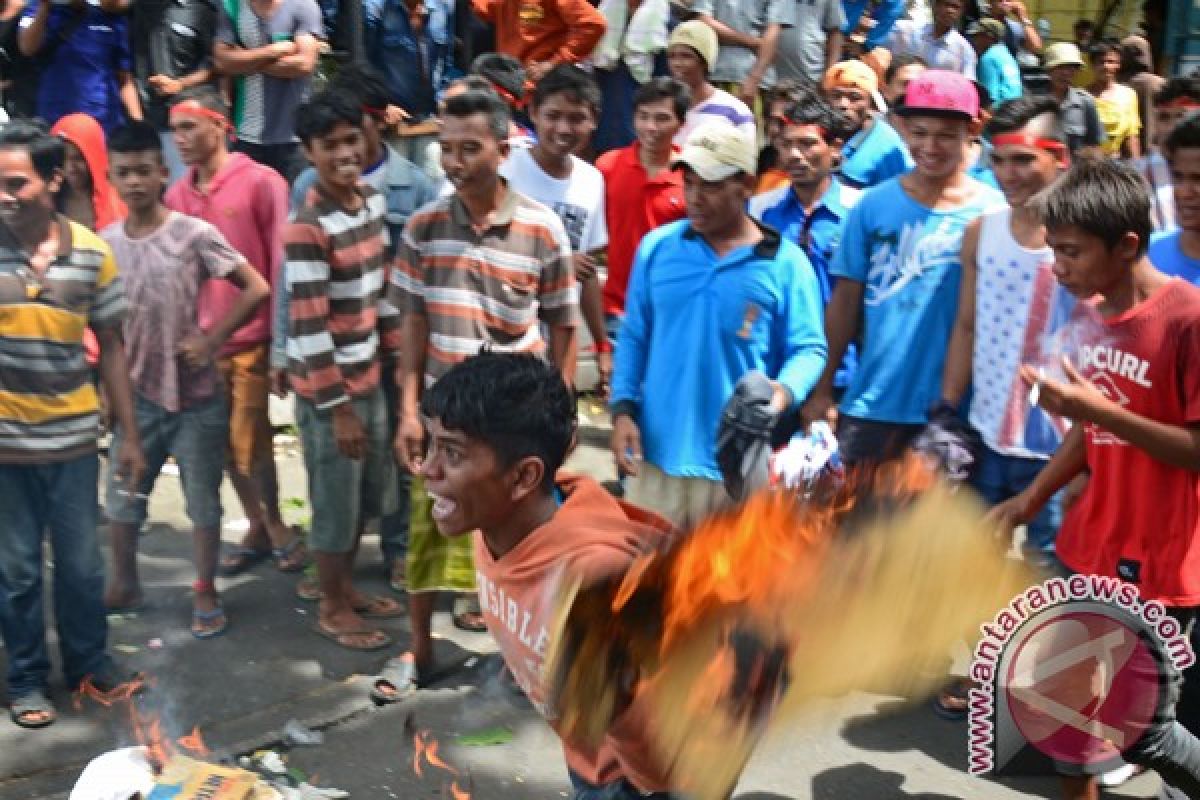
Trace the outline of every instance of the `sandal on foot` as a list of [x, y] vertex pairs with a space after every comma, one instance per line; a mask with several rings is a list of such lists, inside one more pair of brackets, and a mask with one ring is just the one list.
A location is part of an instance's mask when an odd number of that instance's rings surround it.
[[10, 718], [17, 726], [28, 729], [38, 729], [46, 727], [54, 723], [57, 719], [57, 715], [54, 705], [43, 689], [36, 689], [13, 700], [10, 707]]
[[969, 707], [969, 691], [973, 684], [969, 679], [954, 679], [943, 687], [937, 696], [932, 700], [932, 709], [938, 716], [951, 721], [959, 721], [967, 718]]
[[230, 548], [220, 561], [217, 572], [224, 577], [232, 577], [243, 573], [272, 557], [273, 553], [271, 549], [262, 550], [242, 545], [238, 545]]
[[225, 632], [228, 627], [228, 620], [223, 609], [219, 606], [210, 611], [193, 610], [192, 617], [191, 634], [198, 639], [207, 639], [215, 637]]
[[271, 555], [277, 569], [284, 573], [294, 573], [302, 571], [308, 565], [309, 555], [302, 538], [297, 530], [293, 528], [293, 537], [290, 542], [282, 547], [271, 549]]
[[333, 630], [318, 621], [312, 628], [315, 633], [346, 649], [361, 651], [373, 651], [389, 647], [392, 642], [391, 637], [381, 630], [361, 629], [342, 631]]
[[354, 611], [364, 618], [369, 619], [390, 619], [404, 616], [405, 608], [400, 602], [390, 597], [378, 596], [368, 596], [366, 605], [354, 607]]
[[297, 583], [295, 589], [295, 596], [299, 599], [308, 602], [315, 602], [321, 600], [323, 594], [320, 587], [318, 578], [314, 575], [304, 575]]
[[454, 601], [452, 619], [454, 625], [461, 630], [474, 633], [483, 633], [488, 631], [479, 605], [477, 596], [467, 595], [459, 595]]
[[369, 695], [377, 707], [397, 702], [411, 695], [423, 686], [415, 663], [409, 653], [388, 660], [374, 681]]

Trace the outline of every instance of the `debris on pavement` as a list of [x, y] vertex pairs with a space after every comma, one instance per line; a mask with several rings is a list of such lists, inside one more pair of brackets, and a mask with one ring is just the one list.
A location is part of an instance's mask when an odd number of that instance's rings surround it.
[[496, 746], [510, 743], [514, 737], [512, 729], [506, 726], [494, 726], [473, 731], [459, 735], [455, 741], [459, 746], [478, 747]]
[[290, 746], [318, 746], [324, 743], [324, 733], [308, 728], [295, 719], [291, 719], [285, 725], [282, 732], [284, 742]]

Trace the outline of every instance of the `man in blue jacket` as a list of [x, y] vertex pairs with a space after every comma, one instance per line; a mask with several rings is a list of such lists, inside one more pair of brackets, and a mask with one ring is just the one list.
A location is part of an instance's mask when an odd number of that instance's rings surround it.
[[803, 403], [824, 368], [826, 357], [820, 288], [814, 271], [802, 249], [747, 215], [746, 204], [754, 189], [757, 151], [753, 138], [731, 126], [711, 122], [695, 130], [673, 164], [683, 170], [688, 218], [648, 233], [637, 252], [627, 295], [626, 315], [616, 349], [611, 406], [614, 419], [612, 446], [619, 466], [630, 475], [625, 499], [686, 525], [701, 518], [727, 501], [716, 459], [716, 435], [721, 412], [742, 375], [760, 370], [773, 381], [772, 411], [785, 412]]

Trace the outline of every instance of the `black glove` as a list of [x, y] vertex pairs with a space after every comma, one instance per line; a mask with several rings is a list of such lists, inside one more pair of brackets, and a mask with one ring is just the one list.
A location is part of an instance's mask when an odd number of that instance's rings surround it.
[[934, 466], [951, 482], [966, 482], [982, 453], [983, 442], [979, 434], [950, 407], [943, 404], [930, 413], [928, 424], [913, 442], [912, 449], [932, 461]]
[[732, 498], [740, 501], [757, 489], [767, 486], [769, 479], [770, 438], [778, 415], [769, 408], [774, 392], [774, 385], [764, 374], [755, 371], [747, 373], [739, 381], [732, 396], [723, 409], [717, 434], [717, 461], [727, 490]]

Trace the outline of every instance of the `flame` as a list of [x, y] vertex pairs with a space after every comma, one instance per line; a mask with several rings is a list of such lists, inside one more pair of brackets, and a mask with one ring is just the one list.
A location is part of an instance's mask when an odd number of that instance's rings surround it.
[[168, 737], [164, 736], [162, 729], [161, 718], [156, 714], [140, 714], [135, 705], [131, 702], [129, 706], [129, 711], [134, 738], [138, 745], [145, 747], [148, 761], [153, 765], [160, 767], [168, 763], [177, 752], [175, 747]]
[[[414, 730], [411, 735], [414, 749], [413, 762], [413, 771], [419, 777], [425, 777], [424, 767], [427, 765], [452, 776], [449, 784], [444, 793], [454, 800], [470, 800], [471, 792], [461, 783], [464, 776], [459, 770], [446, 762], [438, 754], [440, 743], [430, 730]], [[405, 728], [412, 728], [411, 717], [406, 723]], [[466, 782], [469, 787], [470, 778], [467, 774]]]
[[203, 738], [199, 726], [194, 726], [190, 734], [179, 738], [176, 743], [181, 747], [202, 758], [210, 756], [211, 752], [207, 746]]

